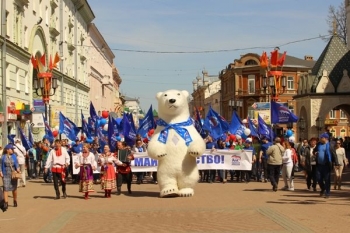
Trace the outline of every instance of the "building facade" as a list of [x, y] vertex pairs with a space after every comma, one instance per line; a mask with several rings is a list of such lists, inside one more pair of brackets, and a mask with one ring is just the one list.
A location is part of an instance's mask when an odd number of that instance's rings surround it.
[[[92, 89], [90, 81], [92, 71], [89, 65], [92, 50], [89, 46], [91, 41], [89, 37], [89, 26], [95, 17], [93, 12], [86, 0], [42, 0], [38, 1], [18, 0], [2, 1], [1, 10], [2, 27], [0, 40], [1, 44], [1, 86], [2, 96], [1, 101], [3, 109], [2, 118], [0, 115], [0, 120], [3, 125], [2, 130], [2, 142], [7, 143], [6, 134], [17, 134], [16, 125], [24, 126], [32, 123], [35, 140], [41, 140], [44, 133], [43, 124], [39, 122], [43, 113], [47, 116], [52, 128], [57, 127], [59, 111], [79, 126], [81, 125], [81, 110], [86, 117], [89, 112], [90, 97], [88, 92]], [[40, 57], [47, 67], [57, 52], [60, 58], [58, 65], [52, 72], [57, 79], [58, 86], [51, 97], [47, 105], [43, 105], [40, 90], [36, 93], [33, 87], [33, 80], [38, 74], [37, 70], [33, 68], [31, 57]], [[114, 86], [113, 64], [112, 60], [114, 56], [106, 45], [104, 64], [93, 65], [94, 70], [101, 71], [99, 66], [109, 68], [101, 72], [102, 76], [108, 74]], [[108, 109], [114, 109], [113, 101]], [[42, 106], [46, 106], [46, 112]]]
[[207, 71], [203, 69], [202, 73], [202, 77], [197, 75], [196, 79], [192, 81], [193, 87], [192, 98], [189, 105], [190, 107], [190, 111], [194, 116], [196, 108], [198, 110], [202, 118], [204, 118], [208, 112], [211, 105], [213, 110], [219, 113], [221, 112], [220, 106], [221, 100], [221, 91], [220, 93], [221, 85], [221, 81], [219, 80], [217, 75], [209, 75]]
[[[276, 98], [278, 102], [285, 103], [292, 112], [296, 108], [293, 96], [297, 93], [298, 85], [300, 77], [309, 72], [315, 63], [311, 56], [305, 56], [305, 58], [301, 59], [287, 55], [283, 67], [283, 74], [286, 78], [286, 83], [285, 87], [282, 87], [282, 83], [276, 83], [276, 92], [274, 93], [268, 82], [264, 88], [263, 77], [267, 77], [266, 70], [261, 68], [260, 63], [260, 55], [252, 53], [248, 53], [235, 60], [226, 67], [226, 69], [222, 70], [219, 77], [221, 81], [221, 104], [222, 114], [224, 118], [231, 120], [232, 112], [235, 108], [241, 119], [249, 117], [252, 119], [257, 118], [257, 113], [262, 115], [263, 111], [260, 113], [254, 108], [254, 103], [269, 102], [274, 98]], [[275, 125], [276, 131], [277, 129], [281, 134], [288, 127], [285, 125]], [[267, 118], [269, 118], [269, 110], [265, 108]], [[295, 123], [293, 127], [295, 131], [297, 127]]]
[[121, 104], [119, 96], [119, 86], [122, 81], [116, 68], [113, 62], [113, 60], [115, 57], [113, 53], [106, 42], [103, 37], [94, 23], [88, 25], [89, 41], [88, 45], [89, 51], [89, 55], [88, 64], [90, 72], [89, 75], [89, 86], [90, 88], [89, 97], [93, 104], [97, 112], [107, 111], [111, 112], [120, 111], [120, 109], [116, 107]]

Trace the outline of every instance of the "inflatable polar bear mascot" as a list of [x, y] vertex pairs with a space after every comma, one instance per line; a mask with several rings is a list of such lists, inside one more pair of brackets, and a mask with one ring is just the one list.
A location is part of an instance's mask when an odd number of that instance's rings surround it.
[[160, 197], [174, 197], [179, 196], [186, 197], [190, 197], [194, 195], [193, 187], [198, 182], [199, 176], [197, 167], [196, 158], [202, 155], [205, 150], [205, 142], [195, 128], [192, 119], [190, 118], [188, 100], [189, 94], [187, 91], [170, 90], [157, 93], [156, 97], [158, 101], [158, 114], [159, 118], [156, 129], [148, 145], [147, 151], [149, 156], [154, 159], [158, 160], [158, 169], [157, 174], [160, 191]]

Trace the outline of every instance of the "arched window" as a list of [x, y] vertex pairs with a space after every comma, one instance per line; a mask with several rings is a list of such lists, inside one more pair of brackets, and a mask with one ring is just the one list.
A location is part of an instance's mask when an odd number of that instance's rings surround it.
[[258, 63], [254, 60], [249, 60], [245, 62], [245, 64], [246, 66], [251, 65], [258, 65]]
[[341, 129], [340, 133], [340, 137], [343, 138], [346, 136], [346, 130], [345, 129]]

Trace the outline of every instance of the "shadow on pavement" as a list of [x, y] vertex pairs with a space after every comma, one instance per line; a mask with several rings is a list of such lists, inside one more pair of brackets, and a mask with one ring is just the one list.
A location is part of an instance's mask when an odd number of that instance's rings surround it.
[[128, 194], [125, 190], [124, 193], [122, 190], [122, 194], [126, 195], [124, 196], [135, 197], [159, 197], [159, 192], [143, 191], [132, 191], [132, 194]]
[[50, 199], [54, 200], [55, 198], [55, 196], [35, 196], [32, 198], [37, 199], [41, 198], [46, 199]]

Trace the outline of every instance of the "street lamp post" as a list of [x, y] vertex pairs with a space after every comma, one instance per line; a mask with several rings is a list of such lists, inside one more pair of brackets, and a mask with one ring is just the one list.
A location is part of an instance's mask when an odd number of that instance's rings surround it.
[[301, 138], [304, 139], [304, 131], [306, 127], [305, 123], [306, 123], [304, 118], [302, 117], [301, 116], [298, 122], [300, 131], [301, 131]]
[[316, 127], [318, 131], [318, 135], [320, 135], [320, 131], [324, 128], [324, 123], [323, 119], [319, 116], [320, 117], [317, 117], [315, 121], [316, 121]]

